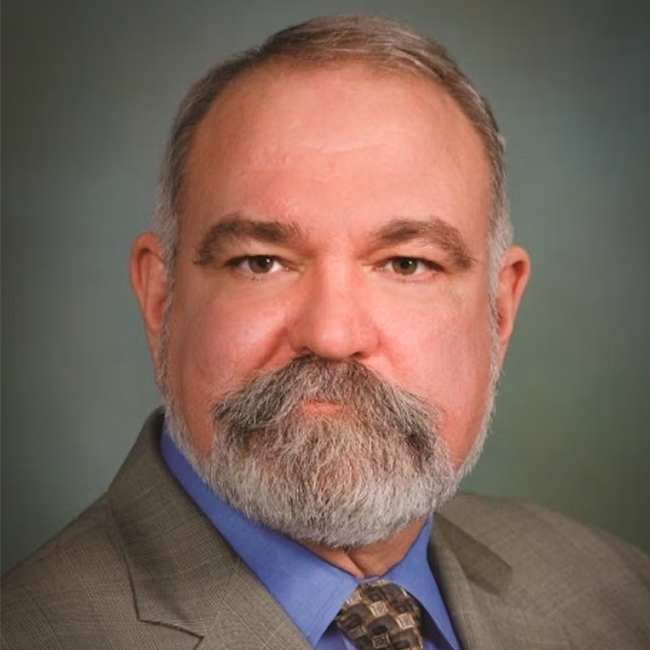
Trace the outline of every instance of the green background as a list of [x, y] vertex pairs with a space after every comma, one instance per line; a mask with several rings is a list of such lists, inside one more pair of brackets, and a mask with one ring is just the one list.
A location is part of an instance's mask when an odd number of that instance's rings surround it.
[[471, 489], [534, 501], [604, 527], [650, 551], [650, 520], [648, 513], [650, 442], [650, 214], [650, 3], [646, 1], [396, 0], [299, 1], [133, 0], [5, 0], [2, 7], [2, 218], [2, 565], [5, 570], [37, 547], [105, 489], [136, 436], [145, 417], [158, 402], [138, 313], [126, 280], [130, 241], [149, 224], [159, 163], [173, 113], [189, 83], [222, 56], [258, 42], [270, 32], [316, 14], [358, 11], [400, 17], [447, 45], [491, 102], [506, 138], [516, 237], [532, 254], [534, 273], [523, 303], [500, 391], [494, 430], [481, 463], [466, 485]]

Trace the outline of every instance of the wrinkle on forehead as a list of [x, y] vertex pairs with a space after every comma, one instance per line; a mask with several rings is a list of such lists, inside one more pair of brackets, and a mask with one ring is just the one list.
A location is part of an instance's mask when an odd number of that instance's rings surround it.
[[[233, 84], [215, 103], [199, 127], [187, 162], [184, 199], [191, 199], [193, 212], [247, 212], [271, 217], [278, 214], [349, 214], [358, 206], [388, 218], [398, 215], [438, 214], [442, 217], [451, 210], [466, 212], [470, 202], [472, 216], [485, 212], [486, 230], [490, 199], [489, 166], [480, 137], [452, 98], [434, 84], [411, 75], [371, 74], [362, 64], [331, 69], [291, 70], [272, 67], [256, 70]], [[413, 197], [430, 197], [428, 204], [412, 202]]]
[[[412, 114], [414, 109], [432, 123], [445, 120], [457, 138], [480, 140], [462, 111], [448, 94], [434, 83], [411, 74], [378, 72], [364, 63], [348, 63], [341, 65], [304, 69], [272, 64], [250, 72], [233, 83], [215, 102], [199, 127], [193, 149], [200, 149], [202, 141], [211, 148], [236, 142], [241, 146], [256, 139], [256, 134], [263, 131], [266, 137], [276, 132], [275, 143], [281, 139], [295, 148], [305, 147], [331, 153], [361, 150], [372, 146], [397, 133], [404, 135], [413, 130], [409, 122], [377, 120], [395, 113]], [[372, 131], [356, 129], [359, 119], [373, 125]], [[369, 89], [373, 96], [372, 104], [367, 99]], [[420, 134], [419, 143], [425, 137], [435, 134]]]

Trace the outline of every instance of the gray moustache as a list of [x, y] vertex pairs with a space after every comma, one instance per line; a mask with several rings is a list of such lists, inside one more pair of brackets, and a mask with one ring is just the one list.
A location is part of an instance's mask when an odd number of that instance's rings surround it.
[[427, 405], [421, 398], [389, 382], [356, 360], [332, 361], [310, 355], [294, 359], [282, 368], [256, 377], [236, 391], [228, 395], [213, 407], [211, 414], [213, 425], [234, 444], [244, 445], [252, 436], [275, 436], [279, 430], [288, 430], [300, 415], [299, 408], [310, 402], [341, 404], [344, 409], [320, 417], [351, 418], [371, 432], [373, 436], [400, 437], [419, 455], [429, 457], [440, 418], [438, 412]]

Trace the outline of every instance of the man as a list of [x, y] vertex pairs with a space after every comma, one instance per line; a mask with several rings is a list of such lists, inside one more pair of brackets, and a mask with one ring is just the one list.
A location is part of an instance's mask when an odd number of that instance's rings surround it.
[[505, 189], [502, 141], [488, 106], [441, 47], [398, 24], [373, 18], [344, 17], [314, 20], [276, 34], [261, 47], [215, 68], [190, 90], [176, 119], [164, 167], [155, 231], [138, 237], [132, 250], [131, 279], [141, 309], [166, 411], [153, 415], [106, 495], [6, 579], [3, 596], [3, 643], [8, 648], [454, 648], [644, 648], [650, 645], [650, 560], [623, 542], [531, 506], [467, 496], [451, 497], [477, 458], [489, 423], [495, 387], [530, 267], [526, 251], [512, 245]]

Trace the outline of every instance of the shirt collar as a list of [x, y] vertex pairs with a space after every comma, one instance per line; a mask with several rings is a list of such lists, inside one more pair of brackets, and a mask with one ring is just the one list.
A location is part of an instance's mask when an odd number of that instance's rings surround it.
[[[172, 441], [165, 423], [161, 443], [161, 454], [170, 471], [199, 508], [247, 565], [312, 645], [316, 645], [343, 605], [359, 583], [353, 576], [325, 561], [300, 544], [277, 532], [259, 525], [228, 505], [204, 483]], [[441, 596], [427, 560], [427, 549], [432, 523], [430, 518], [403, 559], [382, 577], [403, 587], [417, 599], [453, 648], [459, 647]]]

